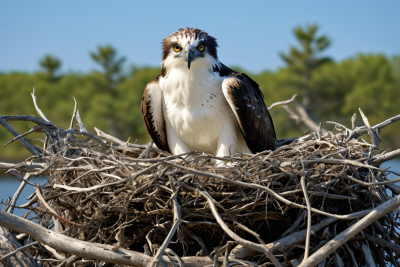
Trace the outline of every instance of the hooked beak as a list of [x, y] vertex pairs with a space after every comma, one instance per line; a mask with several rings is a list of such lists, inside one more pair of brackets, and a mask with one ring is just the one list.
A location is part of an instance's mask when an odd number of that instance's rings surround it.
[[195, 56], [193, 51], [193, 47], [191, 45], [187, 45], [189, 46], [186, 46], [186, 62], [187, 60], [188, 69], [190, 69], [191, 62], [195, 59]]

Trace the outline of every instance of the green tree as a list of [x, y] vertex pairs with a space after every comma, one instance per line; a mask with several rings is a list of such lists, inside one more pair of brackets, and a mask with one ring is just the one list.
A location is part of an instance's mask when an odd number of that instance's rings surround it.
[[312, 75], [313, 71], [328, 62], [331, 62], [331, 59], [327, 57], [321, 57], [320, 53], [324, 51], [332, 43], [327, 35], [317, 36], [316, 34], [319, 27], [315, 24], [309, 25], [304, 29], [300, 27], [293, 28], [296, 39], [300, 42], [300, 48], [298, 48], [291, 46], [289, 54], [280, 53], [281, 58], [285, 61], [291, 71], [297, 75], [299, 79], [297, 86], [301, 88], [303, 100], [306, 109], [309, 110], [311, 102], [310, 92], [312, 87]]
[[61, 66], [61, 61], [54, 57], [50, 55], [45, 55], [45, 57], [41, 60], [39, 61], [40, 65], [45, 72], [47, 77], [50, 81], [55, 81], [59, 78], [56, 75], [57, 72]]
[[123, 57], [117, 58], [117, 52], [112, 46], [108, 45], [106, 46], [99, 46], [96, 52], [91, 52], [91, 58], [96, 62], [100, 64], [103, 69], [103, 73], [102, 74], [107, 82], [111, 89], [116, 89], [117, 83], [121, 81], [122, 77], [122, 66], [126, 59]]

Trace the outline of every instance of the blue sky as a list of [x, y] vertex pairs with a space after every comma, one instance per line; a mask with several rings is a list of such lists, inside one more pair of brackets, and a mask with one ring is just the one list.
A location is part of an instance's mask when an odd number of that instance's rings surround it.
[[21, 71], [33, 72], [39, 70], [38, 60], [48, 53], [62, 59], [62, 72], [73, 71], [88, 72], [96, 68], [96, 64], [90, 59], [89, 53], [99, 45], [112, 44], [127, 60], [126, 67], [133, 64], [140, 65], [160, 66], [160, 41], [179, 28], [188, 26], [202, 29], [219, 40], [219, 59], [228, 66], [240, 66], [252, 72], [260, 72], [264, 70], [274, 70], [284, 65], [277, 53], [288, 51], [290, 45], [296, 44], [292, 31], [293, 27], [310, 23], [318, 23], [321, 27], [319, 33], [329, 34], [334, 43], [325, 53], [338, 61], [360, 53], [383, 53], [389, 56], [400, 54], [400, 1], [393, 0], [375, 1], [364, 0], [342, 1], [316, 1], [312, 0], [292, 1], [143, 1], [88, 1], [39, 1], [8, 1], [2, 0], [0, 4], [0, 72]]

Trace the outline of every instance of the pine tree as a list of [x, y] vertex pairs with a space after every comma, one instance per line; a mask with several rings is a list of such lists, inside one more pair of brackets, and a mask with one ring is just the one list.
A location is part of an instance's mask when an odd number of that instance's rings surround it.
[[109, 45], [105, 46], [99, 46], [96, 52], [91, 52], [91, 58], [102, 66], [103, 70], [103, 75], [111, 89], [116, 89], [117, 83], [121, 80], [122, 76], [121, 72], [123, 64], [125, 61], [125, 57], [117, 58], [117, 52], [112, 46]]
[[56, 76], [56, 72], [58, 71], [61, 66], [61, 61], [54, 57], [50, 55], [47, 55], [39, 62], [41, 67], [42, 67], [46, 74], [47, 78], [51, 81], [56, 81], [58, 77]]
[[281, 58], [285, 61], [291, 71], [300, 77], [301, 81], [299, 85], [301, 87], [303, 100], [303, 104], [308, 111], [310, 108], [310, 93], [312, 85], [311, 80], [312, 72], [319, 67], [326, 63], [331, 61], [331, 59], [327, 57], [319, 57], [319, 54], [329, 47], [331, 42], [328, 36], [324, 35], [317, 37], [316, 33], [319, 27], [315, 24], [309, 25], [304, 29], [300, 27], [294, 28], [294, 33], [296, 38], [300, 44], [300, 49], [292, 46], [291, 45], [289, 54], [280, 53]]

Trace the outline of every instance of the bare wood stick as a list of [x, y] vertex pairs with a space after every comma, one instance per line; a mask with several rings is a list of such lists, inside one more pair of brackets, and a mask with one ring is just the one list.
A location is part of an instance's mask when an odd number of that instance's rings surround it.
[[181, 188], [181, 186], [179, 186], [176, 190], [173, 197], [174, 209], [174, 221], [173, 226], [170, 231], [168, 235], [161, 246], [157, 252], [154, 256], [152, 261], [150, 265], [154, 267], [163, 265], [162, 260], [162, 256], [165, 252], [165, 251], [169, 244], [173, 236], [177, 230], [180, 224], [181, 220], [181, 216], [180, 207], [178, 203], [177, 197]]
[[164, 251], [166, 252], [174, 255], [178, 261], [179, 262], [179, 266], [182, 267], [187, 267], [187, 266], [180, 256], [173, 251], [172, 249], [168, 248]]
[[371, 141], [374, 146], [378, 148], [379, 148], [380, 142], [381, 140], [377, 137], [375, 133], [372, 129], [367, 118], [362, 111], [360, 107], [359, 110], [359, 111], [366, 127], [369, 135], [370, 135]]
[[[21, 143], [28, 151], [34, 155], [39, 155], [41, 154], [35, 147], [28, 143], [28, 141], [23, 137], [18, 138], [18, 139]], [[3, 117], [4, 116], [0, 116], [0, 124], [7, 130], [16, 137], [19, 136], [21, 135], [9, 125]]]
[[[115, 137], [105, 133], [97, 128], [96, 127], [94, 128], [96, 132], [99, 137], [105, 140], [122, 146], [126, 146], [127, 143]], [[145, 149], [148, 146], [146, 145], [140, 145], [136, 144], [128, 143], [128, 145], [133, 147]]]
[[12, 252], [0, 258], [0, 263], [10, 257], [14, 255], [20, 251], [35, 245], [37, 245], [40, 243], [36, 241], [37, 242], [34, 242], [19, 248]]
[[[353, 160], [341, 159], [324, 159], [320, 158], [322, 159], [304, 160], [303, 161], [304, 164], [321, 163], [341, 164], [349, 164], [356, 167], [368, 168], [382, 171], [382, 170], [374, 166], [366, 165], [358, 161]], [[280, 164], [281, 167], [289, 166], [293, 164], [299, 163], [302, 161], [298, 160], [293, 160], [295, 161], [285, 161]]]
[[[307, 229], [304, 229], [291, 234], [278, 240], [268, 244], [267, 245], [272, 251], [273, 254], [279, 254], [283, 253], [287, 251], [294, 246], [304, 242], [306, 238], [307, 233]], [[238, 246], [232, 250], [232, 254], [234, 254], [236, 258], [245, 258], [251, 256], [255, 251], [243, 246]], [[339, 218], [329, 217], [317, 224], [312, 226], [311, 229], [312, 232], [316, 232], [322, 229], [328, 225], [335, 222], [339, 220]], [[359, 218], [364, 216], [373, 210], [365, 210], [363, 211], [357, 212], [350, 215], [347, 219], [349, 220]]]
[[18, 199], [25, 186], [27, 181], [31, 178], [32, 174], [33, 173], [26, 173], [23, 179], [23, 180], [20, 185], [16, 192], [15, 192], [13, 197], [10, 203], [10, 205], [8, 209], [7, 208], [7, 212], [12, 213], [13, 213], [14, 209], [14, 205], [15, 206]]
[[276, 259], [271, 252], [265, 245], [253, 243], [253, 242], [246, 240], [243, 239], [237, 235], [231, 230], [229, 228], [225, 223], [219, 214], [213, 201], [211, 196], [206, 192], [201, 191], [197, 189], [192, 188], [184, 184], [183, 183], [183, 187], [192, 191], [194, 190], [194, 191], [198, 192], [207, 199], [209, 205], [214, 216], [217, 221], [217, 222], [226, 233], [240, 245], [244, 246], [249, 247], [254, 250], [258, 251], [265, 254], [275, 265], [276, 266], [281, 266], [281, 265]]
[[15, 137], [4, 145], [3, 147], [5, 147], [9, 144], [12, 143], [20, 138], [25, 136], [31, 133], [36, 131], [36, 129], [32, 129], [20, 135]]
[[[318, 132], [318, 125], [311, 119], [306, 111], [302, 105], [295, 101], [293, 101], [294, 104], [296, 108], [300, 115], [299, 120], [303, 123], [308, 127], [312, 129], [312, 131], [317, 132]], [[328, 131], [322, 128], [321, 131], [324, 136]]]
[[387, 181], [377, 182], [370, 183], [364, 182], [355, 178], [352, 177], [346, 174], [341, 173], [343, 174], [338, 174], [337, 176], [345, 178], [350, 180], [358, 184], [365, 186], [376, 186], [387, 185], [395, 183], [400, 181], [400, 178], [395, 179]]
[[315, 266], [332, 253], [338, 248], [345, 243], [351, 238], [360, 232], [372, 223], [388, 213], [392, 211], [400, 206], [400, 194], [374, 209], [366, 216], [358, 222], [352, 226], [348, 228], [335, 237], [320, 249], [312, 255], [310, 256], [308, 260], [302, 263], [299, 267], [311, 266]]
[[72, 187], [58, 184], [54, 184], [53, 187], [54, 188], [62, 188], [66, 190], [71, 191], [86, 192], [102, 188], [108, 186], [116, 185], [127, 182], [127, 181], [135, 179], [141, 175], [155, 168], [156, 168], [163, 163], [166, 163], [164, 162], [160, 162], [155, 164], [154, 164], [147, 168], [134, 174], [132, 177], [124, 179], [119, 181], [106, 184], [102, 184], [87, 188]]
[[378, 238], [364, 233], [364, 236], [353, 237], [349, 240], [352, 241], [354, 241], [367, 240], [385, 247], [387, 247], [400, 254], [400, 246], [392, 242], [386, 240], [382, 238]]
[[[223, 176], [211, 173], [203, 172], [182, 166], [169, 162], [165, 162], [163, 163], [168, 164], [177, 168], [183, 169], [191, 172], [197, 174], [217, 178], [226, 182], [242, 186], [256, 189], [260, 189], [267, 192], [275, 197], [279, 200], [291, 206], [303, 209], [307, 209], [307, 207], [288, 200], [284, 198], [274, 191], [264, 186], [259, 185], [254, 183], [247, 183], [227, 178]], [[311, 211], [317, 213], [327, 216], [346, 220], [350, 218], [354, 218], [354, 214], [342, 215], [332, 214], [325, 212], [319, 210], [311, 207]], [[359, 216], [361, 217], [365, 215], [360, 213]], [[57, 186], [61, 187], [60, 185]]]
[[75, 98], [76, 97], [73, 97], [74, 99], [75, 104], [74, 109], [74, 110], [71, 120], [69, 129], [71, 129], [73, 127], [73, 123], [77, 112], [77, 102]]
[[378, 155], [370, 160], [369, 162], [374, 165], [377, 166], [385, 162], [400, 156], [400, 149], [396, 149], [396, 150], [389, 152], [383, 155]]
[[48, 120], [47, 118], [43, 112], [42, 112], [37, 103], [35, 93], [35, 88], [33, 88], [33, 93], [31, 93], [32, 98], [34, 103], [35, 108], [38, 113], [45, 121], [50, 122], [49, 118]]
[[311, 206], [308, 197], [305, 183], [305, 179], [304, 176], [302, 176], [301, 181], [301, 185], [306, 202], [307, 206], [307, 232], [305, 248], [304, 257], [302, 262], [304, 262], [308, 259], [310, 242], [311, 226]]
[[291, 99], [285, 101], [277, 102], [274, 103], [268, 107], [268, 109], [269, 111], [278, 106], [285, 105], [287, 105], [293, 102], [297, 96], [297, 94], [294, 94]]
[[153, 143], [154, 142], [150, 141], [146, 148], [141, 154], [139, 157], [139, 159], [141, 159], [150, 155], [151, 149], [153, 147]]
[[[393, 117], [387, 120], [372, 127], [372, 131], [375, 131], [376, 129], [380, 130], [395, 122], [400, 120], [400, 114], [398, 115]], [[361, 127], [358, 132], [360, 135], [364, 135], [368, 133], [368, 131], [366, 127]]]
[[39, 187], [36, 187], [35, 189], [36, 195], [43, 205], [55, 216], [64, 222], [68, 224], [69, 224], [77, 226], [81, 226], [82, 225], [72, 222], [71, 222], [65, 219], [58, 215], [54, 209], [48, 205], [46, 201], [44, 199], [40, 191]]
[[144, 254], [123, 249], [118, 250], [122, 253], [117, 253], [112, 250], [114, 246], [105, 245], [82, 241], [51, 231], [32, 222], [11, 214], [8, 214], [0, 210], [0, 225], [15, 231], [26, 233], [39, 242], [49, 245], [57, 250], [62, 251], [87, 258], [101, 260], [107, 262], [118, 264], [123, 264], [131, 266], [136, 266], [145, 267], [151, 262], [151, 257]]

